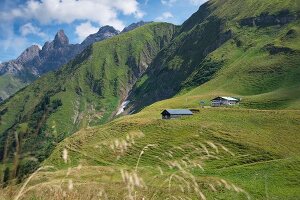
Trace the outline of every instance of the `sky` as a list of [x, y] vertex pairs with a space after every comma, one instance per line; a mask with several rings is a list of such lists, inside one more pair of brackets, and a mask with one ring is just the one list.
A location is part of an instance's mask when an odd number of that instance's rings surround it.
[[179, 25], [183, 23], [190, 16], [200, 8], [198, 7], [207, 0], [0, 0], [0, 63], [16, 58], [28, 47], [34, 44], [41, 46], [47, 41], [51, 41], [58, 30], [63, 29], [68, 37], [71, 43], [81, 43], [89, 34], [96, 33], [101, 26], [110, 25], [121, 31], [126, 26], [132, 23], [140, 21], [159, 21], [168, 22]]

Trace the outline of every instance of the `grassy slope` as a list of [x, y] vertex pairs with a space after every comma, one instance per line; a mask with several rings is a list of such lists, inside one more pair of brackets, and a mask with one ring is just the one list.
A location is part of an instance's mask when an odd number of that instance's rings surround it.
[[[300, 112], [296, 110], [284, 110], [268, 111], [233, 108], [205, 108], [192, 117], [173, 120], [160, 120], [160, 111], [167, 106], [172, 108], [183, 107], [193, 107], [192, 96], [181, 96], [156, 103], [148, 107], [138, 114], [121, 118], [102, 126], [82, 130], [67, 139], [59, 145], [44, 165], [56, 166], [53, 172], [42, 172], [34, 177], [28, 188], [33, 185], [33, 190], [24, 196], [61, 195], [62, 191], [55, 189], [56, 185], [62, 181], [62, 188], [68, 193], [70, 200], [74, 194], [78, 199], [88, 195], [94, 196], [101, 191], [111, 199], [126, 198], [129, 193], [126, 187], [129, 183], [122, 181], [121, 170], [134, 173], [139, 156], [141, 156], [137, 170], [137, 176], [144, 181], [143, 187], [136, 185], [133, 190], [136, 194], [138, 199], [145, 198], [163, 199], [173, 197], [181, 197], [200, 198], [199, 193], [193, 189], [195, 179], [201, 192], [209, 199], [247, 199], [247, 195], [252, 199], [296, 199], [300, 194], [299, 186], [300, 168], [299, 142]], [[66, 190], [69, 180], [73, 181], [74, 189], [70, 191]], [[65, 148], [68, 152], [67, 163], [63, 160], [62, 155]], [[43, 192], [34, 189], [43, 187]], [[213, 193], [212, 186], [218, 191]], [[153, 145], [144, 150], [144, 146]], [[200, 170], [199, 165], [203, 167], [205, 171]], [[145, 153], [140, 155], [143, 148]], [[171, 178], [171, 186], [168, 185]], [[50, 192], [49, 187], [54, 189]]]
[[125, 97], [127, 92], [143, 70], [145, 69], [157, 52], [167, 44], [171, 38], [175, 28], [173, 25], [162, 23], [153, 23], [135, 30], [95, 44], [57, 72], [52, 72], [42, 77], [3, 103], [0, 107], [1, 114], [0, 133], [1, 143], [0, 147], [1, 151], [1, 160], [5, 163], [13, 162], [15, 149], [15, 132], [21, 141], [21, 152], [19, 152], [22, 160], [27, 162], [21, 163], [27, 171], [30, 165], [35, 165], [46, 157], [57, 143], [80, 128], [103, 123], [111, 119], [119, 104]]
[[22, 82], [21, 81], [17, 79], [12, 76], [8, 75], [4, 75], [0, 77], [0, 88], [1, 94], [0, 92], [0, 97], [3, 97], [3, 99], [9, 98], [8, 97], [16, 92], [20, 89], [27, 85], [26, 83]]
[[[204, 100], [208, 100], [215, 95], [231, 95], [244, 97], [244, 107], [265, 109], [280, 108], [299, 108], [299, 85], [300, 43], [299, 20], [282, 26], [251, 27], [239, 25], [240, 20], [250, 17], [255, 17], [265, 12], [276, 15], [283, 10], [288, 10], [294, 14], [300, 11], [299, 5], [292, 1], [285, 1], [281, 0], [275, 1], [243, 1], [231, 0], [229, 1], [211, 1], [200, 8], [198, 12], [185, 22], [177, 36], [166, 50], [160, 52], [145, 74], [136, 85], [130, 97], [133, 101], [133, 110], [138, 110], [158, 100], [169, 98], [179, 93], [183, 93], [204, 83], [204, 86], [197, 90], [198, 94], [205, 94]], [[293, 53], [283, 52], [272, 54], [266, 49], [267, 45], [290, 49]], [[231, 37], [227, 38], [223, 35], [231, 30]], [[216, 50], [210, 53], [217, 46]]]
[[[264, 46], [268, 44], [274, 44], [287, 47], [299, 52], [300, 48], [299, 39], [300, 35], [299, 28], [299, 22], [296, 22], [280, 29], [274, 27], [264, 30], [253, 28], [245, 28], [238, 30], [238, 35], [243, 37], [247, 34], [247, 39], [244, 40], [252, 43], [252, 47], [248, 49], [244, 50], [236, 48], [234, 41], [230, 41], [216, 51], [209, 55], [207, 59], [218, 61], [225, 61], [221, 70], [216, 73], [213, 80], [206, 83], [201, 87], [195, 89], [189, 92], [191, 94], [204, 95], [198, 97], [208, 100], [217, 94], [222, 95], [229, 95], [243, 97], [242, 106], [250, 108], [272, 109], [276, 108], [299, 109], [300, 107], [299, 101], [300, 97], [299, 87], [300, 83], [298, 78], [300, 74], [300, 70], [299, 65], [300, 61], [299, 53], [291, 54], [280, 53], [275, 55], [271, 55], [267, 52], [263, 50]], [[296, 30], [296, 38], [287, 39], [283, 39], [289, 30]], [[275, 38], [268, 35], [274, 34]]]

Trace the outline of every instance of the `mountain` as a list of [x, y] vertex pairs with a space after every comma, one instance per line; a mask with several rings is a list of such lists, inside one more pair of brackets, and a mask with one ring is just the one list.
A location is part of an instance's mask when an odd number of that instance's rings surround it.
[[[102, 26], [97, 33], [89, 35], [81, 44], [69, 44], [69, 39], [65, 34], [63, 30], [58, 31], [53, 41], [51, 42], [46, 42], [41, 50], [37, 45], [34, 45], [25, 50], [17, 59], [8, 62], [0, 63], [0, 102], [5, 99], [12, 95], [20, 89], [29, 84], [34, 80], [47, 72], [52, 71], [57, 69], [68, 62], [90, 45], [96, 42], [104, 40], [110, 38], [119, 34], [119, 31], [110, 26]], [[141, 21], [141, 22], [134, 23], [124, 28], [123, 32], [127, 32], [144, 25], [150, 22], [145, 22]]]
[[69, 44], [69, 40], [67, 36], [65, 34], [63, 30], [60, 30], [55, 36], [54, 40], [51, 42], [46, 42], [39, 53], [39, 56], [32, 59], [30, 63], [26, 64], [25, 67], [30, 68], [32, 68], [37, 71], [39, 76], [50, 71], [55, 70], [62, 65], [65, 64], [82, 50], [80, 46], [78, 45]]
[[[249, 11], [237, 1], [211, 1], [205, 4], [182, 25], [177, 35], [168, 48], [161, 51], [151, 64], [143, 76], [137, 83], [127, 100], [131, 102], [128, 106], [128, 112], [137, 111], [150, 104], [163, 99], [169, 98], [181, 92], [192, 89], [213, 79], [214, 80], [204, 85], [213, 97], [217, 93], [225, 93], [240, 96], [248, 96], [249, 103], [246, 107], [259, 106], [263, 108], [271, 107], [284, 108], [289, 107], [291, 103], [299, 99], [299, 91], [296, 86], [300, 84], [298, 80], [299, 69], [297, 66], [299, 54], [298, 32], [299, 8], [293, 8], [290, 1], [280, 7], [276, 7], [274, 2], [264, 1], [261, 6], [246, 2], [253, 11]], [[239, 12], [237, 7], [231, 8], [227, 5], [231, 3], [245, 9]], [[257, 42], [254, 38], [263, 38]], [[273, 35], [267, 31], [272, 29]], [[273, 9], [267, 10], [268, 5]], [[268, 103], [264, 100], [269, 97]]]
[[145, 25], [149, 23], [153, 23], [152, 22], [148, 22], [140, 21], [141, 22], [133, 23], [123, 29], [121, 33], [123, 33], [133, 30], [137, 28]]
[[89, 35], [81, 44], [82, 46], [86, 47], [94, 43], [105, 39], [110, 38], [114, 36], [119, 34], [119, 31], [118, 31], [111, 26], [102, 26], [97, 33]]
[[[0, 105], [0, 127], [2, 158], [3, 184], [13, 183], [16, 176], [20, 182], [25, 175], [43, 166], [23, 184], [11, 185], [1, 191], [3, 199], [21, 194], [24, 199], [40, 199], [55, 196], [71, 199], [101, 198], [114, 199], [297, 199], [299, 195], [299, 160], [300, 98], [299, 94], [300, 56], [300, 31], [299, 22], [300, 6], [292, 0], [263, 0], [258, 2], [250, 0], [211, 0], [201, 6], [198, 11], [180, 26], [163, 23], [152, 23], [94, 44], [56, 72], [49, 73], [17, 93]], [[217, 108], [209, 107], [211, 98], [222, 95], [241, 98], [240, 106]], [[193, 116], [171, 120], [161, 120], [162, 109], [188, 108], [195, 112]], [[137, 113], [125, 116], [116, 116], [120, 108], [125, 109], [125, 113]], [[205, 101], [205, 108], [199, 107], [199, 101]]]
[[[127, 97], [128, 93], [138, 78], [142, 75], [158, 52], [168, 44], [172, 38], [175, 29], [174, 25], [162, 23], [151, 23], [140, 28], [111, 38], [94, 44], [88, 47], [74, 59], [58, 70], [50, 72], [35, 81], [2, 103], [0, 107], [1, 118], [0, 119], [0, 158], [3, 163], [15, 163], [13, 170], [12, 177], [21, 177], [28, 172], [29, 169], [27, 165], [36, 166], [45, 159], [59, 142], [79, 129], [107, 122], [114, 116], [117, 111], [119, 104]], [[14, 156], [16, 142], [15, 133], [18, 134], [18, 157]], [[53, 42], [47, 45], [51, 47], [58, 43]]]

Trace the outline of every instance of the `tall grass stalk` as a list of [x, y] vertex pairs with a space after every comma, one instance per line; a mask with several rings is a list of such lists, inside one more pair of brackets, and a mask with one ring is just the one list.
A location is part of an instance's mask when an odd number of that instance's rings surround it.
[[[18, 193], [15, 197], [14, 200], [19, 200], [20, 197], [26, 193], [24, 192], [23, 192], [26, 187], [32, 178], [40, 171], [46, 169], [51, 169], [49, 168], [55, 169], [55, 167], [51, 166], [45, 166], [38, 168], [34, 173], [30, 175], [21, 188]], [[28, 191], [27, 189], [26, 192]]]

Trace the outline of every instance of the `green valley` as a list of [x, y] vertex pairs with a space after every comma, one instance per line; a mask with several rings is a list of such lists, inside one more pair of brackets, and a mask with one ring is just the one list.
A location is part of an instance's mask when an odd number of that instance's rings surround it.
[[[0, 110], [1, 114], [0, 123], [0, 138], [1, 159], [4, 165], [8, 165], [8, 163], [15, 163], [13, 168], [9, 169], [13, 172], [11, 176], [20, 178], [37, 167], [51, 152], [55, 145], [63, 139], [81, 128], [104, 123], [110, 120], [115, 114], [120, 102], [126, 98], [127, 94], [131, 87], [143, 72], [156, 54], [162, 48], [171, 40], [175, 28], [172, 24], [157, 23], [153, 23], [136, 30], [129, 32], [94, 45], [86, 50], [61, 69], [55, 72], [50, 72], [2, 103]], [[17, 149], [21, 149], [17, 156], [13, 154]], [[16, 144], [17, 139], [21, 144]]]
[[[0, 166], [3, 187], [1, 191], [0, 199], [66, 199], [291, 199], [298, 199], [300, 195], [300, 58], [300, 4], [294, 0], [212, 0], [205, 3], [188, 19], [180, 26], [164, 23], [151, 23], [95, 44], [57, 71], [46, 74], [2, 103], [0, 107], [0, 153], [2, 162]], [[193, 109], [194, 115], [170, 120], [161, 119], [161, 112], [165, 109]], [[211, 107], [211, 99], [217, 96], [230, 96], [242, 99], [238, 105], [221, 107]], [[116, 115], [123, 102], [129, 102], [122, 114]]]

